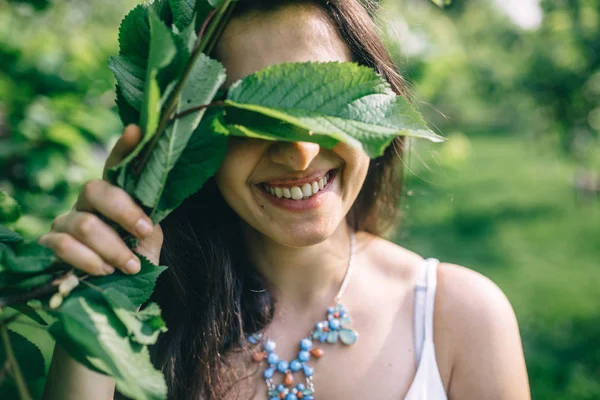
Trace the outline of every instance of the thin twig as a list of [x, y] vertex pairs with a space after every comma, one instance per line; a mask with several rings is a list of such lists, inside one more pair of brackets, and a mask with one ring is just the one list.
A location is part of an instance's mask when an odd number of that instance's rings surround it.
[[6, 351], [7, 360], [10, 364], [10, 368], [11, 370], [20, 395], [21, 400], [32, 400], [32, 398], [27, 387], [24, 377], [21, 370], [19, 366], [11, 345], [9, 335], [6, 326], [2, 326], [0, 329], [0, 335]]
[[2, 368], [2, 370], [0, 370], [0, 387], [2, 387], [2, 384], [7, 375], [9, 367], [9, 363], [7, 359]]
[[31, 290], [29, 292], [20, 294], [13, 297], [3, 298], [0, 297], [0, 310], [7, 306], [11, 306], [15, 304], [21, 304], [26, 303], [30, 300], [39, 298], [47, 296], [54, 293], [58, 291], [58, 286], [63, 279], [74, 271], [71, 269], [61, 276]]
[[186, 110], [180, 112], [180, 113], [173, 115], [173, 117], [169, 120], [172, 122], [176, 120], [184, 117], [188, 115], [210, 107], [221, 107], [225, 105], [226, 104], [222, 101], [219, 101], [208, 104], [207, 104], [196, 106]]

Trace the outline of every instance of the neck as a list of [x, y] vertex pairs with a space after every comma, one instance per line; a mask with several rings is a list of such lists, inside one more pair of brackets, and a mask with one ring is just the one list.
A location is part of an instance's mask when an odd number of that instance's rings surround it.
[[295, 310], [295, 312], [333, 305], [333, 300], [339, 290], [347, 270], [350, 252], [350, 227], [344, 221], [329, 238], [322, 242], [314, 245], [298, 248], [285, 246], [278, 243], [245, 225], [242, 231], [247, 245], [247, 252], [253, 264], [266, 280], [269, 288], [277, 300], [279, 309]]

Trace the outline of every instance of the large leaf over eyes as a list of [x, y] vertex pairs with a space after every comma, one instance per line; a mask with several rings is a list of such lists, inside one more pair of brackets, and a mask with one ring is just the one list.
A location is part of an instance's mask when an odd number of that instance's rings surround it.
[[[270, 118], [274, 124], [289, 124], [301, 129], [296, 134], [284, 140], [306, 140], [331, 145], [331, 138], [363, 148], [370, 157], [378, 157], [397, 135], [424, 138], [435, 141], [444, 140], [429, 129], [417, 111], [403, 98], [395, 93], [384, 79], [372, 69], [353, 63], [330, 62], [326, 63], [307, 62], [278, 64], [259, 71], [235, 83], [229, 91], [226, 103], [228, 107], [225, 121], [231, 125], [243, 126], [252, 131], [269, 131], [264, 125], [256, 123], [259, 114]], [[232, 129], [233, 134], [243, 134], [244, 129]], [[277, 140], [277, 135], [272, 135], [272, 140]]]

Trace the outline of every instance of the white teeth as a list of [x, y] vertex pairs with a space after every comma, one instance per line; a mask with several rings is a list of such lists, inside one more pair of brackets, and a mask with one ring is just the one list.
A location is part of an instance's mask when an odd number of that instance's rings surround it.
[[304, 197], [308, 197], [312, 195], [313, 193], [311, 184], [307, 183], [302, 186], [301, 190]]
[[312, 193], [315, 194], [319, 191], [319, 187], [317, 182], [313, 182], [312, 185]]
[[290, 191], [292, 196], [292, 199], [297, 200], [298, 200], [302, 199], [303, 195], [303, 194], [302, 190], [298, 187], [292, 187]]
[[305, 184], [300, 187], [297, 186], [289, 188], [285, 188], [273, 187], [265, 186], [266, 191], [270, 193], [270, 194], [279, 198], [283, 197], [289, 199], [299, 200], [304, 198], [308, 198], [317, 193], [324, 188], [327, 184], [329, 180], [329, 172], [324, 177], [317, 181]]

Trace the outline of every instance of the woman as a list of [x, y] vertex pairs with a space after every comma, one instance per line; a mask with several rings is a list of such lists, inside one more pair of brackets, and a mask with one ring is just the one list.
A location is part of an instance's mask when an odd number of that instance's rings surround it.
[[[154, 362], [165, 371], [171, 399], [267, 399], [271, 398], [368, 399], [529, 399], [528, 383], [516, 319], [504, 294], [485, 277], [460, 266], [427, 260], [378, 236], [392, 220], [401, 188], [396, 166], [403, 141], [399, 138], [380, 159], [371, 160], [363, 153], [342, 143], [330, 150], [313, 143], [231, 139], [226, 159], [215, 177], [158, 226], [154, 226], [126, 193], [104, 181], [92, 181], [84, 187], [72, 212], [56, 218], [51, 231], [39, 240], [72, 265], [91, 274], [106, 274], [118, 268], [130, 274], [139, 270], [139, 262], [112, 229], [93, 214], [101, 214], [142, 239], [138, 252], [171, 268], [159, 279], [153, 299], [160, 304], [169, 329], [154, 350]], [[360, 0], [326, 0], [281, 1], [240, 2], [214, 53], [228, 70], [228, 84], [268, 65], [300, 61], [354, 61], [377, 69], [399, 94], [405, 94], [403, 83]], [[113, 396], [113, 380], [86, 370], [56, 348], [44, 398], [109, 400]], [[108, 167], [117, 164], [141, 139], [138, 127], [128, 126], [106, 162]], [[339, 309], [327, 310], [339, 300], [353, 320], [342, 340], [351, 344], [329, 343], [329, 332], [341, 329], [339, 322], [348, 323]], [[307, 333], [320, 328], [310, 344], [306, 341]]]

